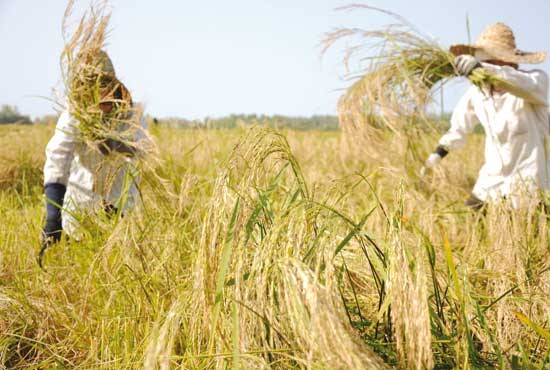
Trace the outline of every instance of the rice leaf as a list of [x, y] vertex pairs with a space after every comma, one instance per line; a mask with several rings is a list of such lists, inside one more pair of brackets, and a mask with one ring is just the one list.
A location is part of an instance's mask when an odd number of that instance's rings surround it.
[[528, 317], [521, 313], [516, 311], [515, 313], [514, 311], [515, 316], [524, 324], [529, 327], [547, 341], [550, 341], [550, 332], [530, 320]]

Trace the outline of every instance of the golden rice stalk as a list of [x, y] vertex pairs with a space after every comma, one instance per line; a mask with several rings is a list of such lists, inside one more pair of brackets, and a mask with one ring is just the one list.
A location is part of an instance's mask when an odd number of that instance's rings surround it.
[[180, 329], [182, 318], [182, 312], [185, 312], [184, 300], [178, 300], [173, 303], [161, 324], [158, 323], [149, 339], [149, 342], [145, 351], [142, 369], [157, 369], [166, 370], [170, 369], [171, 364], [170, 362], [175, 340]]
[[[132, 131], [138, 130], [141, 117], [140, 108], [132, 105], [131, 96], [124, 86], [116, 78], [113, 70], [111, 74], [105, 72], [105, 64], [109, 63], [103, 51], [111, 14], [108, 0], [100, 0], [92, 1], [88, 10], [77, 23], [73, 31], [71, 26], [74, 4], [74, 0], [69, 0], [67, 7], [64, 14], [62, 27], [65, 46], [61, 56], [61, 62], [62, 76], [67, 100], [59, 105], [68, 107], [72, 116], [78, 121], [78, 127], [82, 135], [82, 139], [90, 144], [96, 144], [102, 140], [110, 138], [126, 143], [131, 143]], [[113, 110], [107, 114], [99, 108], [99, 104], [105, 96], [110, 96], [117, 88], [122, 92], [122, 96], [109, 99], [113, 102]]]
[[280, 264], [282, 278], [283, 278], [280, 301], [284, 302], [290, 321], [290, 326], [296, 334], [295, 340], [309, 358], [321, 359], [323, 364], [330, 369], [386, 369], [389, 367], [363, 343], [345, 319], [346, 315], [336, 288], [330, 281], [325, 285], [321, 284], [319, 280], [309, 268], [297, 260], [288, 260]]
[[[440, 46], [437, 42], [419, 32], [403, 18], [394, 13], [365, 5], [352, 5], [340, 9], [366, 8], [374, 10], [390, 16], [398, 21], [380, 30], [368, 30], [353, 28], [342, 28], [326, 34], [323, 43], [323, 53], [341, 39], [352, 39], [359, 40], [357, 44], [348, 48], [343, 60], [348, 72], [350, 63], [357, 58], [360, 63], [368, 62], [366, 66], [351, 75], [353, 83], [342, 96], [338, 105], [338, 112], [341, 125], [347, 131], [365, 130], [372, 134], [372, 128], [388, 128], [399, 134], [407, 118], [427, 122], [424, 115], [427, 104], [432, 100], [433, 87], [459, 75], [453, 65], [454, 55]], [[476, 69], [468, 78], [476, 85], [480, 86], [487, 83], [502, 82], [482, 69]]]
[[434, 361], [432, 349], [430, 319], [428, 300], [427, 275], [420, 248], [408, 249], [403, 240], [400, 221], [396, 219], [392, 231], [392, 240], [389, 246], [389, 256], [390, 264], [388, 274], [388, 282], [389, 298], [391, 302], [391, 314], [392, 326], [395, 336], [395, 340], [399, 359], [404, 368], [413, 370], [434, 369]]

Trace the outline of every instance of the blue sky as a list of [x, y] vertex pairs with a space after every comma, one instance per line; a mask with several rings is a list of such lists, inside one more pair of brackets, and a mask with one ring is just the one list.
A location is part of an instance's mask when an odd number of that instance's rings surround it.
[[[224, 1], [220, 0], [187, 1], [181, 0], [112, 0], [113, 15], [107, 49], [112, 58], [120, 78], [131, 90], [135, 99], [145, 103], [150, 114], [160, 117], [175, 116], [194, 118], [214, 117], [235, 113], [255, 113], [297, 115], [334, 114], [338, 97], [347, 85], [340, 61], [345, 44], [341, 44], [321, 60], [319, 43], [324, 33], [340, 26], [369, 28], [386, 24], [390, 20], [372, 11], [337, 12], [333, 9], [347, 4], [351, 1], [321, 0], [279, 0], [275, 1], [245, 0]], [[34, 116], [52, 113], [52, 90], [60, 81], [59, 54], [63, 45], [61, 34], [61, 22], [66, 0], [0, 0], [0, 100], [0, 104], [17, 105], [22, 112]], [[513, 1], [509, 0], [462, 1], [408, 0], [373, 0], [364, 3], [394, 11], [405, 17], [425, 33], [434, 36], [443, 45], [467, 41], [466, 14], [469, 15], [471, 32], [474, 39], [486, 25], [499, 21], [507, 23], [514, 29], [519, 48], [531, 51], [550, 51], [550, 40], [547, 20], [550, 13], [550, 0]], [[445, 106], [450, 110], [467, 83], [451, 83], [446, 90]], [[538, 67], [550, 72], [550, 65], [548, 61]], [[76, 0], [78, 4], [87, 5], [89, 0]]]

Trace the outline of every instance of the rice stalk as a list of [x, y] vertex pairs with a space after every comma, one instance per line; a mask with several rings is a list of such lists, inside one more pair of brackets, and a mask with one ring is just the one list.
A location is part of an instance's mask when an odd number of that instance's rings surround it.
[[[321, 283], [307, 266], [297, 261], [288, 260], [280, 265], [283, 283], [280, 295], [288, 313], [289, 323], [293, 330], [298, 336], [296, 340], [298, 344], [306, 354], [311, 364], [313, 359], [322, 359], [327, 368], [334, 369], [384, 369], [388, 368], [358, 337], [346, 321], [338, 291], [334, 285], [328, 281], [326, 285]], [[334, 351], [335, 348], [345, 349], [345, 351]]]
[[392, 239], [389, 246], [388, 259], [389, 259], [388, 280], [389, 300], [391, 304], [391, 314], [392, 326], [395, 336], [397, 352], [403, 365], [408, 369], [433, 369], [434, 363], [431, 341], [431, 332], [428, 302], [427, 273], [421, 248], [409, 249], [403, 241], [402, 229], [403, 217], [402, 204], [392, 222]]
[[[135, 149], [140, 149], [138, 144], [133, 139], [137, 130], [141, 130], [140, 124], [143, 113], [143, 107], [133, 103], [130, 93], [116, 77], [114, 69], [106, 53], [104, 52], [111, 14], [109, 0], [92, 0], [88, 9], [73, 28], [73, 13], [75, 1], [69, 0], [63, 18], [62, 29], [65, 46], [61, 54], [61, 62], [62, 78], [65, 90], [66, 101], [59, 101], [58, 105], [63, 108], [67, 108], [78, 123], [79, 137], [91, 147], [95, 148], [107, 139], [117, 140]], [[107, 101], [113, 103], [113, 109], [107, 114], [100, 109], [100, 103]]]
[[[38, 236], [44, 218], [40, 177], [20, 179], [21, 185], [0, 192], [0, 206], [6, 224], [0, 231], [0, 368], [56, 368], [117, 369], [166, 367], [180, 369], [324, 369], [358, 365], [381, 360], [391, 368], [406, 368], [406, 357], [398, 357], [396, 344], [398, 304], [411, 317], [415, 309], [406, 306], [402, 297], [423, 297], [422, 279], [426, 280], [432, 335], [418, 334], [419, 344], [431, 342], [435, 369], [548, 368], [549, 343], [540, 334], [548, 331], [550, 279], [548, 214], [543, 210], [516, 213], [491, 207], [485, 216], [467, 211], [461, 203], [470, 190], [468, 177], [475, 176], [484, 137], [475, 134], [458, 160], [435, 174], [446, 177], [452, 184], [433, 193], [433, 185], [415, 186], [400, 157], [392, 155], [377, 163], [340, 144], [341, 133], [252, 130], [176, 130], [162, 127], [158, 130], [162, 159], [143, 174], [144, 207], [116, 221], [89, 221], [88, 236], [78, 243], [60, 243], [48, 252], [46, 273], [36, 266]], [[2, 169], [38, 166], [44, 156], [43, 148], [54, 127], [12, 127], [0, 127]], [[401, 152], [410, 144], [403, 136], [388, 135], [385, 145]], [[409, 295], [388, 279], [404, 281], [415, 290]], [[228, 269], [222, 269], [224, 246], [230, 250]], [[418, 145], [427, 148], [435, 138], [427, 134]], [[211, 324], [216, 303], [220, 312], [216, 327]], [[217, 276], [225, 276], [219, 296], [216, 292]], [[424, 313], [420, 322], [405, 325], [425, 327]], [[231, 219], [239, 200], [233, 232]], [[399, 265], [404, 274], [391, 277]], [[426, 276], [418, 278], [419, 267]], [[403, 179], [403, 190], [396, 180]]]
[[[405, 134], [403, 126], [421, 124], [427, 128], [433, 127], [426, 116], [426, 106], [433, 101], [434, 92], [449, 80], [459, 76], [453, 63], [455, 56], [439, 45], [436, 41], [422, 33], [400, 16], [389, 11], [365, 5], [353, 5], [341, 8], [347, 10], [362, 8], [380, 12], [393, 18], [396, 22], [378, 30], [368, 30], [356, 28], [340, 28], [326, 34], [322, 42], [324, 53], [338, 41], [350, 39], [354, 42], [346, 51], [343, 61], [353, 83], [347, 89], [338, 102], [338, 113], [341, 126], [354, 137], [358, 135], [373, 142], [375, 138], [380, 139], [380, 128], [388, 129], [397, 134]], [[478, 87], [497, 84], [509, 86], [505, 82], [490, 74], [481, 68], [477, 68], [467, 78]], [[359, 70], [350, 72], [350, 64], [354, 61], [361, 65]]]
[[182, 299], [175, 301], [170, 308], [163, 319], [163, 323], [158, 323], [150, 337], [148, 346], [145, 350], [142, 369], [154, 369], [158, 368], [162, 370], [167, 370], [171, 368], [171, 356], [173, 352], [174, 342], [181, 329], [182, 313], [189, 307], [185, 307]]
[[[196, 251], [193, 301], [202, 315], [190, 318], [189, 326], [195, 337], [189, 350], [191, 356], [227, 356], [225, 364], [237, 364], [242, 368], [287, 367], [310, 368], [384, 368], [381, 361], [359, 341], [357, 335], [345, 320], [345, 310], [338, 294], [335, 253], [340, 251], [346, 243], [339, 240], [339, 233], [331, 232], [328, 225], [347, 231], [349, 226], [326, 208], [313, 201], [300, 168], [283, 136], [270, 130], [253, 129], [235, 150], [226, 171], [218, 176], [209, 211], [203, 223], [203, 234], [200, 246]], [[302, 261], [300, 265], [308, 269], [294, 275], [284, 260]], [[263, 362], [257, 357], [252, 360], [247, 354], [259, 350], [264, 350]], [[200, 317], [212, 317], [207, 322]]]

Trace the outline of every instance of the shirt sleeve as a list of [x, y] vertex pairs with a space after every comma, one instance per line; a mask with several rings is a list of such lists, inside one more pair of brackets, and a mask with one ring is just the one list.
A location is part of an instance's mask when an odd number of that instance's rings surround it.
[[79, 136], [79, 131], [77, 127], [76, 122], [71, 116], [68, 111], [64, 111], [59, 117], [54, 134], [46, 146], [46, 159], [44, 167], [44, 184], [57, 183], [67, 185], [70, 173], [70, 169], [73, 158], [76, 145], [80, 141]]
[[440, 145], [452, 150], [461, 148], [465, 143], [467, 134], [471, 133], [478, 122], [478, 120], [474, 110], [472, 99], [476, 89], [473, 85], [460, 100], [455, 108], [451, 117], [451, 128], [440, 138], [439, 145]]
[[509, 66], [497, 66], [486, 63], [482, 63], [483, 68], [496, 77], [508, 82], [511, 85], [503, 87], [510, 93], [527, 101], [532, 104], [541, 105], [548, 105], [548, 95], [549, 79], [547, 74], [541, 70], [524, 71], [518, 70]]

